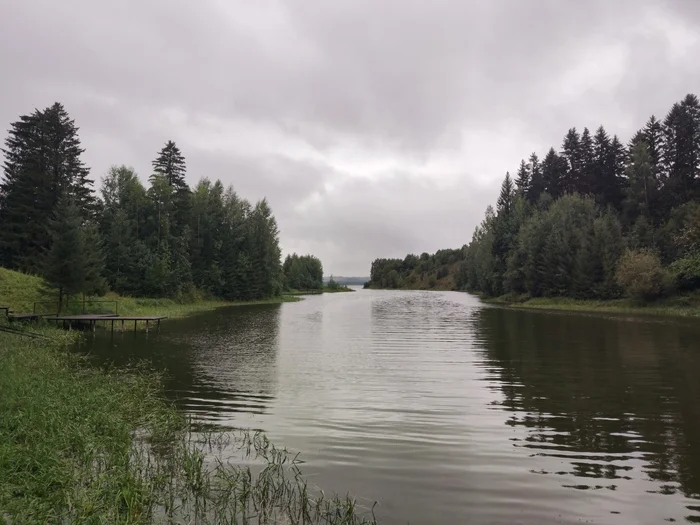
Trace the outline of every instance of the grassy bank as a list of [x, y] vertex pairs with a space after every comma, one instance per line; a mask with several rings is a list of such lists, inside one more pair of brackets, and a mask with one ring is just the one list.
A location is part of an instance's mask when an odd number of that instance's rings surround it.
[[[193, 313], [212, 310], [219, 307], [229, 306], [263, 304], [275, 304], [283, 302], [293, 302], [301, 299], [290, 296], [285, 296], [257, 301], [242, 301], [234, 302], [217, 299], [199, 299], [184, 303], [165, 298], [142, 298], [124, 297], [114, 293], [109, 293], [105, 296], [87, 299], [87, 308], [90, 313], [109, 312], [114, 312], [114, 301], [118, 302], [119, 313], [123, 315], [152, 316], [162, 315], [171, 318], [179, 318]], [[48, 310], [56, 310], [55, 298], [47, 295], [43, 289], [42, 279], [36, 276], [28, 275], [0, 267], [0, 306], [10, 306], [14, 312], [32, 312], [34, 308], [34, 303], [48, 303], [39, 306]], [[81, 307], [79, 298], [75, 298], [72, 306], [78, 314]]]
[[491, 298], [481, 298], [485, 303], [498, 304], [513, 308], [572, 311], [632, 314], [692, 317], [700, 317], [700, 294], [688, 294], [661, 299], [657, 301], [642, 304], [627, 299], [605, 300], [579, 300], [567, 298], [536, 298], [532, 299], [507, 297]]
[[162, 396], [160, 376], [144, 370], [97, 369], [65, 349], [77, 335], [46, 327], [37, 328], [45, 338], [31, 339], [0, 332], [0, 524], [63, 523], [340, 523], [355, 524], [372, 522], [359, 517], [360, 510], [351, 499], [325, 498], [306, 483], [299, 469], [299, 459], [274, 446], [263, 435], [246, 433], [224, 434], [192, 428]]

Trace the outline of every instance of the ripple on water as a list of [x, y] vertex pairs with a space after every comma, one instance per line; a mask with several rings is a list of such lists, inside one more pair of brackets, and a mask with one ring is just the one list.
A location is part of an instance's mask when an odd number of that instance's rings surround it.
[[127, 351], [151, 359], [171, 373], [170, 392], [193, 418], [229, 427], [265, 428], [274, 440], [303, 453], [311, 483], [332, 491], [356, 493], [364, 503], [379, 499], [378, 513], [385, 523], [661, 523], [665, 520], [700, 521], [700, 355], [696, 350], [700, 327], [691, 323], [637, 323], [628, 319], [526, 312], [481, 306], [475, 298], [459, 293], [362, 291], [354, 294], [309, 297], [304, 302], [273, 307], [225, 310], [170, 325], [158, 341], [133, 339]]

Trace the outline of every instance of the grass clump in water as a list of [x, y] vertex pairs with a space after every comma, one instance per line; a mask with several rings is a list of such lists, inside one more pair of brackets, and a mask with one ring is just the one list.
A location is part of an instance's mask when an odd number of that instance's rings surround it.
[[83, 358], [66, 351], [65, 346], [74, 340], [75, 335], [49, 329], [41, 329], [50, 340], [25, 338], [0, 332], [0, 516], [0, 523], [112, 523], [135, 524], [158, 523], [303, 523], [352, 524], [373, 523], [368, 510], [362, 513], [351, 498], [325, 498], [322, 492], [309, 488], [301, 475], [299, 458], [273, 446], [263, 434], [221, 434], [211, 430], [194, 432], [179, 413], [162, 398], [159, 377], [143, 369], [96, 369]]

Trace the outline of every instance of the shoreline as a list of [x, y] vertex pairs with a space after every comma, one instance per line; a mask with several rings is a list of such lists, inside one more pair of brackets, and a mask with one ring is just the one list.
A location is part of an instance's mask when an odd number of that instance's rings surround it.
[[[235, 523], [242, 515], [254, 515], [256, 509], [265, 508], [274, 521], [286, 522], [295, 509], [309, 508], [307, 523], [337, 523], [363, 525], [376, 523], [371, 514], [363, 512], [349, 496], [327, 496], [306, 489], [306, 483], [300, 483], [301, 463], [295, 454], [272, 444], [262, 432], [245, 430], [228, 431], [194, 426], [164, 395], [162, 374], [140, 366], [104, 368], [69, 350], [83, 335], [42, 324], [28, 327], [28, 331], [40, 334], [41, 339], [0, 332], [0, 390], [4, 397], [0, 409], [0, 486], [9, 490], [0, 490], [0, 523], [82, 523], [96, 518], [109, 523], [211, 522], [213, 518]], [[210, 301], [188, 309], [190, 313], [221, 307], [285, 302], [283, 300], [237, 303]], [[221, 460], [213, 469], [206, 464], [208, 454]], [[161, 304], [148, 306], [162, 310], [169, 307]], [[176, 314], [182, 317], [188, 314], [181, 308]], [[328, 516], [344, 518], [327, 521]], [[231, 456], [241, 461], [228, 462]]]
[[245, 306], [268, 305], [302, 301], [304, 298], [293, 296], [280, 296], [267, 299], [244, 301], [229, 301], [213, 299], [200, 300], [188, 303], [179, 303], [171, 299], [141, 298], [128, 298], [118, 296], [111, 300], [119, 301], [119, 313], [126, 315], [164, 315], [171, 319], [181, 319], [187, 316], [202, 312], [212, 311], [219, 308]]
[[523, 301], [515, 301], [502, 297], [492, 298], [480, 297], [481, 303], [515, 309], [591, 313], [627, 314], [666, 317], [700, 318], [700, 296], [696, 295], [676, 296], [646, 304], [641, 305], [627, 299], [595, 300], [564, 298], [536, 298]]

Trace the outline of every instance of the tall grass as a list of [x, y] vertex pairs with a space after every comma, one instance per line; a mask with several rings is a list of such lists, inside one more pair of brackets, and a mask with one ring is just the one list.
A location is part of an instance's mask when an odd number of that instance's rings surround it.
[[352, 524], [375, 523], [370, 509], [360, 509], [352, 498], [325, 497], [321, 491], [307, 485], [301, 473], [299, 458], [271, 444], [263, 434], [245, 432], [224, 435], [211, 429], [193, 429], [161, 395], [161, 377], [144, 369], [97, 369], [64, 348], [77, 336], [54, 329], [35, 328], [51, 339], [30, 339], [0, 332], [0, 523], [103, 523], [136, 524], [164, 523], [293, 524]]

